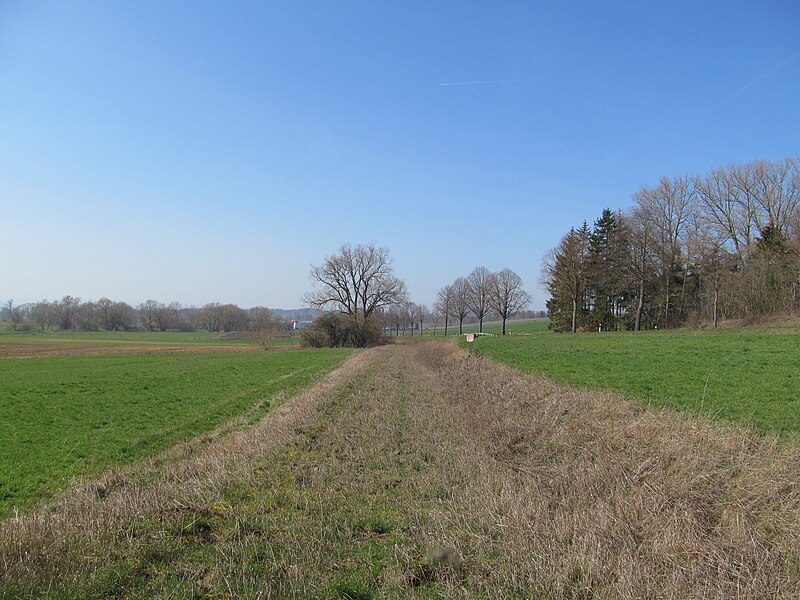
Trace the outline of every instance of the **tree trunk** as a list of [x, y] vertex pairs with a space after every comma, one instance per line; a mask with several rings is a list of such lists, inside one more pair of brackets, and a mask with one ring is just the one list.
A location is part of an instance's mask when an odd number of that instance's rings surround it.
[[715, 286], [713, 306], [713, 327], [717, 329], [718, 323], [718, 309], [719, 287]]
[[685, 299], [685, 294], [686, 284], [688, 276], [688, 260], [683, 273], [683, 280], [681, 288], [680, 301], [679, 307], [680, 313], [681, 321], [682, 323], [686, 315], [685, 306], [686, 308]]
[[463, 318], [462, 316], [459, 320], [459, 335], [463, 334], [463, 330], [462, 332], [463, 326]]
[[448, 318], [446, 315], [445, 320], [445, 325], [444, 336], [447, 337], [448, 327]]
[[637, 331], [641, 331], [641, 319], [643, 310], [644, 302], [644, 278], [640, 279], [639, 294], [636, 313], [635, 325], [634, 329]]
[[507, 317], [503, 316], [502, 327], [502, 335], [505, 336], [506, 334], [506, 318]]
[[571, 333], [576, 333], [577, 309], [577, 296], [573, 296], [572, 299], [573, 308], [572, 312]]

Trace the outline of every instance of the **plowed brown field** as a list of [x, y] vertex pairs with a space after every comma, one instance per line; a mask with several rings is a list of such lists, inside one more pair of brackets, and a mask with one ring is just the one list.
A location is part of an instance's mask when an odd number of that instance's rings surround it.
[[[123, 354], [157, 354], [227, 352], [246, 352], [260, 350], [256, 347], [248, 345], [180, 345], [143, 344], [105, 343], [63, 343], [51, 342], [49, 343], [8, 343], [0, 344], [0, 359], [51, 357], [118, 355]], [[293, 349], [290, 347], [278, 347], [275, 349]]]

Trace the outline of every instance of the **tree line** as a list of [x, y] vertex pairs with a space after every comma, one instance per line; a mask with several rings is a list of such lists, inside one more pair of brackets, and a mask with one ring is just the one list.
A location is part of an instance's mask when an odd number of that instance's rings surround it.
[[796, 312], [800, 287], [800, 157], [789, 157], [782, 161], [759, 161], [716, 169], [705, 176], [662, 178], [656, 186], [642, 187], [634, 196], [634, 206], [622, 212], [605, 209], [590, 229], [587, 223], [572, 228], [543, 259], [541, 280], [551, 295], [546, 305], [553, 329], [560, 331], [666, 328], [707, 323], [716, 327], [721, 319], [752, 319], [769, 314]]
[[96, 301], [83, 301], [78, 297], [68, 295], [57, 301], [43, 300], [39, 302], [17, 305], [9, 299], [0, 311], [0, 319], [6, 322], [13, 331], [24, 330], [50, 331], [57, 329], [68, 331], [129, 331], [133, 330], [156, 331], [186, 331], [205, 330], [213, 332], [257, 331], [287, 327], [268, 308], [260, 306], [244, 309], [234, 304], [209, 303], [201, 307], [184, 307], [178, 302], [164, 303], [150, 299], [134, 307], [127, 303], [103, 298]]
[[362, 346], [380, 343], [387, 333], [400, 334], [401, 329], [422, 334], [424, 323], [431, 323], [435, 329], [444, 320], [444, 335], [448, 334], [450, 319], [458, 320], [460, 334], [467, 316], [473, 316], [479, 323], [479, 330], [483, 332], [483, 322], [489, 315], [497, 315], [503, 322], [503, 334], [506, 334], [506, 321], [527, 307], [532, 298], [523, 288], [521, 278], [508, 268], [494, 273], [483, 267], [478, 267], [465, 277], [460, 277], [439, 291], [432, 310], [423, 304], [410, 301], [405, 283], [395, 275], [388, 250], [374, 245], [357, 245], [343, 244], [337, 254], [326, 257], [320, 265], [312, 266], [310, 276], [314, 289], [305, 295], [307, 305], [328, 313], [316, 320], [314, 328], [304, 333], [308, 344], [318, 346]]
[[484, 319], [495, 317], [502, 321], [502, 335], [506, 335], [506, 322], [528, 306], [532, 299], [529, 293], [524, 290], [522, 280], [518, 274], [507, 268], [497, 272], [491, 272], [485, 266], [476, 267], [467, 277], [458, 277], [450, 284], [444, 286], [438, 291], [433, 311], [443, 318], [446, 336], [450, 317], [458, 321], [460, 335], [463, 331], [463, 324], [470, 315], [479, 323], [479, 332], [483, 332]]

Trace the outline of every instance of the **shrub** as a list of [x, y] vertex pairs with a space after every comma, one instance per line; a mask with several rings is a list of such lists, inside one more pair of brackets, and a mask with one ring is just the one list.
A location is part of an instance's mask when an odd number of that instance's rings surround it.
[[348, 315], [336, 313], [328, 313], [317, 318], [312, 328], [302, 331], [303, 345], [311, 347], [357, 347], [361, 348], [379, 345], [385, 343], [385, 338], [379, 323], [373, 318], [365, 318], [355, 315]]

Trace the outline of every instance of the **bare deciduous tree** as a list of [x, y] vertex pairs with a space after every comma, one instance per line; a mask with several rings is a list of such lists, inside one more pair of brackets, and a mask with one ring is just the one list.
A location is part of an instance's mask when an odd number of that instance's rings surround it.
[[394, 328], [396, 337], [400, 335], [400, 328], [405, 326], [406, 318], [404, 305], [392, 305], [384, 314], [385, 321], [389, 323], [389, 329]]
[[464, 277], [458, 277], [451, 285], [451, 315], [459, 321], [459, 335], [463, 333], [463, 322], [469, 311], [469, 287]]
[[218, 332], [244, 331], [247, 325], [247, 315], [245, 311], [239, 307], [233, 304], [208, 303], [203, 308], [201, 315], [201, 326], [209, 331]]
[[531, 303], [531, 296], [523, 289], [522, 279], [514, 272], [507, 268], [499, 272], [491, 275], [489, 282], [490, 286], [489, 301], [491, 308], [502, 318], [502, 335], [506, 335], [506, 320]]
[[411, 303], [412, 337], [414, 329], [417, 324], [419, 325], [419, 335], [422, 336], [423, 332], [423, 326], [424, 322], [428, 317], [429, 312], [427, 306], [421, 304]]
[[137, 308], [142, 324], [147, 331], [157, 331], [157, 319], [156, 315], [159, 309], [163, 305], [159, 302], [149, 298], [148, 300], [140, 304]]
[[753, 242], [754, 216], [755, 205], [742, 202], [730, 171], [726, 169], [716, 169], [706, 178], [695, 177], [693, 184], [697, 194], [701, 216], [711, 232], [724, 246], [729, 244], [731, 251], [743, 259], [749, 254]]
[[79, 305], [81, 299], [66, 295], [62, 299], [57, 305], [58, 320], [60, 327], [64, 330], [69, 330], [73, 328], [75, 314]]
[[108, 331], [112, 331], [112, 319], [113, 301], [106, 297], [101, 297], [95, 304], [95, 314], [98, 326], [102, 329]]
[[489, 297], [491, 285], [491, 272], [485, 267], [481, 266], [476, 268], [467, 276], [468, 292], [468, 301], [469, 309], [479, 322], [479, 332], [482, 333], [483, 321], [490, 309]]
[[798, 188], [796, 160], [790, 157], [781, 162], [756, 161], [734, 171], [738, 187], [749, 197], [754, 199], [760, 209], [757, 224], [760, 233], [768, 226], [772, 226], [780, 235], [788, 236], [790, 223], [800, 204], [800, 192]]
[[52, 327], [55, 315], [54, 303], [49, 302], [45, 299], [35, 304], [33, 311], [35, 321], [40, 327], [42, 331], [49, 331]]
[[272, 328], [272, 325], [277, 322], [277, 320], [273, 312], [268, 308], [261, 306], [252, 307], [248, 312], [248, 319], [250, 327], [253, 331], [258, 331], [267, 328]]
[[273, 312], [265, 307], [258, 306], [251, 308], [248, 312], [249, 325], [252, 332], [252, 340], [259, 347], [264, 350], [272, 349], [276, 343], [276, 339], [290, 336], [289, 324], [277, 318]]
[[13, 331], [16, 331], [19, 325], [23, 322], [24, 316], [24, 312], [21, 306], [15, 306], [13, 300], [8, 300], [2, 311], [2, 315], [3, 319], [11, 323]]
[[670, 327], [670, 309], [673, 305], [674, 285], [673, 281], [681, 272], [685, 263], [681, 262], [682, 243], [688, 222], [694, 208], [695, 195], [691, 180], [684, 177], [675, 179], [662, 178], [658, 186], [654, 188], [643, 188], [636, 194], [635, 198], [644, 218], [650, 222], [656, 237], [657, 254], [660, 265], [663, 289], [663, 326]]
[[634, 210], [627, 220], [629, 252], [631, 258], [630, 267], [634, 286], [636, 290], [635, 294], [636, 302], [634, 330], [639, 331], [642, 326], [642, 319], [645, 305], [646, 285], [653, 272], [653, 237], [652, 226], [649, 220], [643, 216], [641, 210]]
[[429, 312], [427, 316], [428, 319], [433, 328], [432, 335], [435, 337], [440, 322], [443, 315], [439, 311], [434, 308], [434, 309]]
[[440, 315], [444, 318], [444, 335], [447, 337], [449, 316], [452, 314], [453, 296], [452, 285], [446, 285], [437, 292], [437, 296], [433, 308], [433, 313]]
[[371, 244], [367, 246], [343, 244], [340, 248], [338, 254], [327, 257], [320, 266], [312, 266], [310, 278], [317, 289], [307, 293], [305, 299], [309, 306], [322, 310], [330, 310], [367, 320], [376, 310], [403, 303], [406, 298], [406, 284], [394, 275], [388, 250]]

